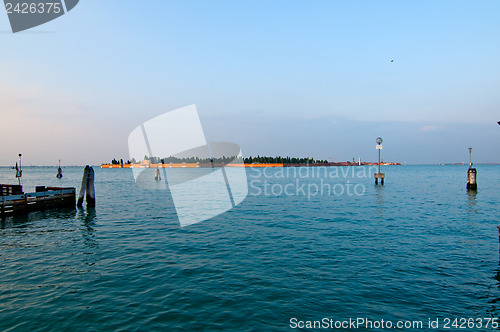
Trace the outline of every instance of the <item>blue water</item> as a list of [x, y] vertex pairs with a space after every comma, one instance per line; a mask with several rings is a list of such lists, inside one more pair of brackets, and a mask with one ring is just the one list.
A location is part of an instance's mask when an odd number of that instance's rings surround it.
[[[475, 194], [465, 191], [467, 166], [390, 166], [383, 169], [387, 178], [385, 186], [374, 186], [372, 173], [332, 177], [324, 173], [320, 177], [280, 174], [281, 169], [248, 170], [250, 194], [239, 206], [212, 219], [183, 228], [179, 227], [169, 192], [141, 189], [135, 185], [130, 169], [96, 169], [96, 210], [54, 210], [7, 218], [0, 223], [0, 331], [111, 331], [181, 330], [192, 331], [288, 331], [291, 317], [303, 321], [327, 318], [337, 320], [364, 317], [374, 320], [422, 320], [426, 325], [429, 319], [499, 317], [497, 302], [500, 298], [499, 242], [498, 238], [500, 186], [500, 166], [477, 165], [479, 191]], [[57, 181], [55, 168], [24, 168], [23, 179], [24, 191], [32, 191], [35, 185], [57, 185], [79, 187], [83, 168], [63, 169], [64, 178]], [[339, 184], [337, 194], [319, 193], [307, 196], [300, 192], [278, 193], [286, 184], [321, 185], [321, 180], [331, 185]], [[0, 183], [16, 183], [13, 169], [0, 168]], [[358, 184], [357, 193], [339, 192]], [[275, 190], [266, 195], [264, 185]], [[467, 330], [492, 330], [475, 327]]]

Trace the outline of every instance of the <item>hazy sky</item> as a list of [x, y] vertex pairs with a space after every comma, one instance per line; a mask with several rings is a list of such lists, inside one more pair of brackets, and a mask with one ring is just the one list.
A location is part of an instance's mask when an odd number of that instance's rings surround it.
[[6, 12], [0, 10], [0, 115], [0, 165], [12, 165], [21, 151], [25, 164], [56, 164], [59, 158], [65, 164], [98, 164], [114, 158], [128, 158], [127, 137], [133, 129], [146, 120], [179, 107], [196, 104], [208, 141], [227, 141], [239, 143], [245, 155], [281, 155], [304, 156], [342, 161], [360, 157], [364, 160], [376, 160], [375, 137], [384, 137], [383, 159], [411, 163], [459, 162], [468, 160], [467, 146], [473, 146], [475, 162], [500, 162], [500, 79], [500, 1], [319, 1], [268, 0], [262, 1], [154, 1], [82, 0], [71, 12], [53, 21], [25, 32], [12, 34]]

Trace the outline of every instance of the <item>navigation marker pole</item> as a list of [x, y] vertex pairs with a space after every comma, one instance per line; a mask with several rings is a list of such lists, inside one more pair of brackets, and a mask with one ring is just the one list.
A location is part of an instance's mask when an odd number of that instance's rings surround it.
[[62, 172], [61, 164], [60, 162], [60, 158], [59, 161], [59, 165], [57, 171], [56, 178], [60, 178], [59, 179], [63, 177]]
[[382, 180], [381, 181], [381, 185], [384, 185], [385, 174], [383, 173], [381, 173], [381, 151], [383, 147], [382, 145], [383, 139], [380, 137], [379, 136], [376, 140], [377, 145], [376, 148], [378, 151], [379, 158], [378, 167], [378, 173], [376, 173], [374, 174], [375, 180], [375, 185], [378, 185], [378, 179]]
[[22, 169], [22, 165], [21, 160], [22, 154], [19, 154], [19, 160], [18, 164], [16, 161], [16, 167], [15, 165], [16, 173], [16, 177], [18, 180], [19, 185], [21, 185]]

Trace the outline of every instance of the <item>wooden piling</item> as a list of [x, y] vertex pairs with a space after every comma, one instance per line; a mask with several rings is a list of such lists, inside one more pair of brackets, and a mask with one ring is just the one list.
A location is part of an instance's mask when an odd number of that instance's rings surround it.
[[87, 207], [95, 207], [95, 199], [94, 176], [94, 172], [93, 168], [86, 164], [83, 174], [81, 186], [77, 203], [77, 207], [82, 207], [84, 198], [85, 197], [87, 203]]
[[87, 170], [89, 166], [87, 165], [84, 170], [82, 180], [81, 186], [77, 202], [77, 206], [80, 207], [84, 206], [83, 205], [83, 204], [85, 193], [87, 186], [87, 178], [88, 174]]
[[469, 167], [468, 171], [467, 180], [467, 186], [466, 186], [468, 190], [477, 190], [477, 180], [476, 178], [477, 172], [475, 168]]
[[92, 167], [89, 167], [87, 182], [87, 186], [86, 197], [87, 207], [95, 207], [95, 197], [94, 176], [94, 171]]
[[469, 190], [477, 190], [477, 182], [476, 177], [477, 179], [477, 173], [476, 169], [472, 167], [473, 163], [472, 162], [471, 154], [472, 150], [472, 146], [468, 148], [470, 156], [470, 160], [468, 172], [467, 177], [467, 184], [466, 188]]
[[380, 179], [381, 185], [384, 185], [385, 175], [384, 173], [376, 173], [374, 174], [375, 178], [375, 185], [378, 185], [378, 179]]
[[161, 181], [161, 176], [159, 166], [156, 168], [155, 175], [155, 181], [157, 182]]

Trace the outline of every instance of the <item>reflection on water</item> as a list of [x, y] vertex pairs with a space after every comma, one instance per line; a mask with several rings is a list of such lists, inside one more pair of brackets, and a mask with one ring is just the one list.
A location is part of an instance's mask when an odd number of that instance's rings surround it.
[[[50, 210], [33, 212], [26, 214], [15, 215], [0, 219], [0, 228], [5, 235], [10, 235], [2, 242], [0, 242], [0, 247], [5, 246], [9, 247], [15, 244], [9, 242], [17, 237], [24, 239], [28, 236], [42, 236], [47, 233], [53, 234], [55, 241], [59, 241], [59, 236], [63, 237], [76, 232], [80, 231], [83, 238], [83, 243], [85, 250], [83, 253], [85, 256], [84, 263], [87, 265], [94, 265], [96, 260], [95, 256], [99, 246], [96, 236], [95, 226], [96, 214], [95, 208], [84, 209], [64, 208], [60, 208]], [[34, 246], [39, 245], [44, 248], [48, 246], [38, 244], [38, 238], [32, 238], [32, 240], [27, 242], [25, 246]], [[17, 246], [23, 246], [18, 240]]]
[[96, 236], [95, 226], [96, 214], [95, 208], [88, 208], [85, 210], [79, 208], [76, 214], [76, 218], [81, 224], [81, 228], [80, 226], [81, 233], [85, 247], [84, 255], [85, 255], [84, 263], [89, 266], [94, 266], [98, 258], [97, 257], [97, 253], [99, 246]]
[[493, 278], [496, 280], [495, 284], [489, 286], [488, 291], [489, 289], [488, 304], [490, 305], [486, 310], [487, 313], [493, 316], [496, 316], [496, 309], [497, 311], [496, 303], [500, 302], [500, 267], [493, 272], [495, 273]]
[[477, 190], [467, 190], [468, 199], [467, 204], [468, 212], [475, 213], [479, 212], [478, 211], [477, 206]]
[[384, 220], [385, 201], [384, 190], [384, 186], [380, 185], [381, 186], [375, 186], [375, 194], [376, 212], [377, 218], [380, 220]]
[[[333, 315], [340, 318], [356, 317], [361, 313], [371, 320], [426, 320], [430, 317], [498, 317], [500, 312], [500, 273], [497, 236], [500, 166], [486, 167], [482, 174], [490, 180], [482, 184], [480, 191], [466, 194], [464, 185], [455, 180], [463, 175], [463, 167], [414, 166], [405, 168], [391, 167], [391, 185], [373, 186], [372, 179], [352, 179], [366, 186], [366, 195], [317, 197], [312, 202], [301, 196], [289, 197], [251, 196], [238, 207], [214, 220], [183, 229], [165, 224], [165, 220], [174, 220], [173, 202], [167, 193], [152, 193], [137, 187], [128, 170], [96, 169], [96, 190], [99, 203], [95, 210], [49, 211], [5, 219], [0, 233], [0, 331], [55, 330], [200, 330], [277, 331], [289, 329], [287, 322], [296, 315], [303, 319]], [[45, 178], [55, 179], [55, 170], [40, 169], [31, 181], [35, 184], [46, 184]], [[65, 171], [63, 181], [74, 178], [72, 186], [81, 182], [81, 168]], [[287, 184], [290, 179], [272, 179], [272, 183]], [[316, 179], [301, 179], [305, 187]]]
[[95, 239], [95, 221], [96, 213], [95, 208], [88, 208], [87, 210], [79, 209], [77, 213], [77, 218], [82, 224], [82, 235], [85, 241], [85, 244], [91, 246], [98, 246], [97, 242]]
[[488, 302], [491, 306], [485, 311], [493, 316], [496, 312], [496, 306], [495, 304], [500, 301], [500, 226], [497, 226], [499, 234], [499, 264], [498, 269], [494, 270], [494, 274], [493, 278], [496, 282], [488, 287], [489, 293], [490, 294], [486, 297], [489, 299]]
[[31, 212], [27, 214], [18, 214], [6, 217], [0, 219], [0, 225], [2, 229], [11, 228], [20, 228], [20, 229], [28, 227], [33, 224], [40, 221], [49, 221], [53, 219], [64, 220], [73, 219], [75, 215], [75, 209], [71, 208], [59, 208], [57, 209]]

